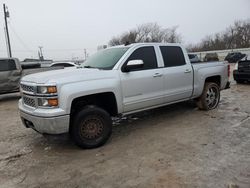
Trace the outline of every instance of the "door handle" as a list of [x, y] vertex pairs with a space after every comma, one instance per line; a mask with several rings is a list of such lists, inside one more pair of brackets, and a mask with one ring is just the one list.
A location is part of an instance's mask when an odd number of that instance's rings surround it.
[[191, 73], [191, 70], [190, 69], [186, 69], [184, 73]]
[[162, 77], [162, 74], [160, 73], [156, 73], [152, 76], [155, 78], [158, 77]]

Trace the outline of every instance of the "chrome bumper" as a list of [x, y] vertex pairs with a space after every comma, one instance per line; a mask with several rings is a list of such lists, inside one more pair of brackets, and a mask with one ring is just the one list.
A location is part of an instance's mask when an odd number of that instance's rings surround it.
[[25, 126], [25, 127], [34, 129], [35, 130], [40, 133], [51, 134], [58, 134], [67, 133], [69, 130], [69, 125], [70, 119], [69, 115], [60, 116], [52, 117], [40, 117], [31, 115], [26, 113], [22, 111], [20, 111], [21, 120]]

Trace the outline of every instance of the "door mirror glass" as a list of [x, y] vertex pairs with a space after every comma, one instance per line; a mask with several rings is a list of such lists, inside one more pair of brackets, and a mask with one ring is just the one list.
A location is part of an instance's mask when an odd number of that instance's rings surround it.
[[142, 68], [144, 64], [143, 60], [131, 60], [129, 61], [128, 62], [126, 66], [125, 66], [123, 71], [126, 72], [128, 72], [132, 70]]

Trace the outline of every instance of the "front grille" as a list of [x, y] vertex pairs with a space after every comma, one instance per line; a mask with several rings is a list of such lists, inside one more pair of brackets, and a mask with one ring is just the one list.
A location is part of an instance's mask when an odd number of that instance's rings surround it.
[[28, 106], [32, 107], [36, 107], [35, 99], [25, 96], [23, 96], [23, 103]]
[[21, 86], [22, 90], [27, 92], [34, 93], [35, 92], [35, 88], [36, 87], [32, 86], [21, 84]]

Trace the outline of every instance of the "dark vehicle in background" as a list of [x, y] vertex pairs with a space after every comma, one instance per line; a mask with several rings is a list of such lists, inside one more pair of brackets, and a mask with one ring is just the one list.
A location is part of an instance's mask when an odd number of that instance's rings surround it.
[[246, 81], [250, 81], [250, 57], [249, 55], [245, 57], [236, 63], [235, 68], [233, 72], [233, 76], [235, 81], [238, 83], [242, 83]]
[[20, 63], [18, 59], [14, 58], [1, 58], [0, 61], [0, 94], [15, 92], [19, 91], [19, 83], [21, 78], [22, 72], [21, 64]]
[[198, 63], [202, 61], [200, 60], [197, 54], [188, 54], [188, 56], [190, 60], [191, 63]]
[[22, 61], [24, 62], [20, 62], [21, 64], [22, 69], [28, 69], [41, 68], [41, 64], [38, 62], [33, 61], [35, 62], [28, 62]]
[[236, 63], [237, 62], [246, 56], [246, 54], [242, 54], [241, 52], [230, 52], [232, 53], [228, 53], [224, 60], [228, 61], [230, 63]]
[[219, 61], [219, 58], [217, 53], [206, 53], [206, 54], [203, 60], [205, 62], [215, 61]]

